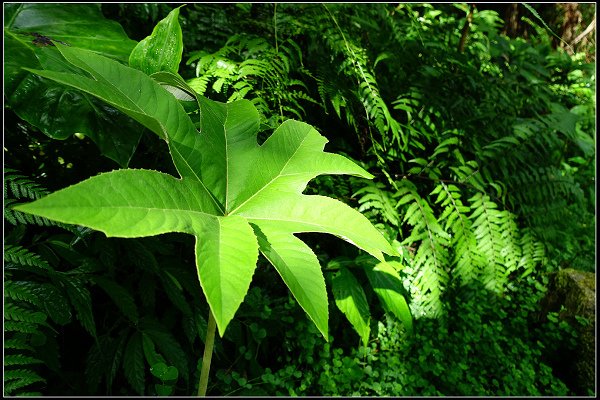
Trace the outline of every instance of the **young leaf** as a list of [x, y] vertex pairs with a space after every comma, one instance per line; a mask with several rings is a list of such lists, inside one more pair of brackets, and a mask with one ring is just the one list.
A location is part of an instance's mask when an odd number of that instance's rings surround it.
[[337, 307], [343, 312], [361, 338], [364, 346], [367, 346], [370, 333], [370, 328], [369, 324], [370, 316], [369, 308], [364, 291], [359, 283], [351, 272], [346, 268], [341, 268], [339, 272], [333, 278], [332, 283], [333, 293]]
[[160, 21], [155, 27], [151, 35], [140, 41], [130, 54], [129, 61], [130, 66], [140, 70], [148, 75], [161, 71], [177, 72], [182, 58], [183, 49], [182, 32], [178, 19], [180, 6], [172, 10], [167, 17]]
[[168, 143], [181, 179], [150, 170], [121, 170], [102, 174], [15, 209], [59, 221], [82, 225], [104, 232], [108, 236], [131, 237], [150, 236], [170, 232], [183, 232], [196, 236], [196, 261], [200, 283], [222, 336], [249, 288], [259, 250], [272, 262], [298, 301], [327, 339], [327, 295], [318, 260], [307, 246], [292, 235], [305, 232], [330, 233], [347, 241], [383, 261], [383, 253], [395, 254], [394, 250], [376, 228], [362, 215], [347, 205], [327, 197], [302, 194], [309, 180], [321, 174], [348, 174], [366, 178], [372, 177], [368, 172], [344, 157], [323, 151], [327, 140], [308, 124], [291, 120], [285, 121], [261, 146], [257, 142], [259, 118], [256, 108], [248, 101], [242, 100], [227, 104], [215, 102], [199, 96], [201, 122], [199, 132], [176, 99], [158, 84], [144, 74], [81, 50], [69, 49], [63, 46], [61, 50], [68, 61], [90, 73], [94, 80], [81, 75], [40, 71], [44, 76], [79, 88], [97, 96], [132, 116], [163, 137]]

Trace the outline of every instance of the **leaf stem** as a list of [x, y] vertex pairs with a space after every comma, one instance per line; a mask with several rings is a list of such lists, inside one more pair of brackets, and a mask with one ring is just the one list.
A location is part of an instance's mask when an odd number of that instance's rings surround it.
[[211, 310], [209, 308], [209, 314], [204, 353], [202, 362], [202, 366], [198, 390], [198, 397], [203, 397], [206, 395], [211, 361], [213, 351], [215, 334], [216, 328], [216, 323], [213, 315]]

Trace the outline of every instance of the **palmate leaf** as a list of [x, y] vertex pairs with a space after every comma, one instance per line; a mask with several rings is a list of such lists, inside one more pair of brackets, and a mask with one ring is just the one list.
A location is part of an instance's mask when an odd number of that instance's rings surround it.
[[323, 151], [327, 140], [308, 124], [291, 120], [285, 121], [261, 146], [257, 142], [259, 116], [253, 105], [245, 99], [224, 105], [198, 96], [201, 121], [198, 131], [177, 100], [159, 84], [140, 72], [85, 51], [60, 46], [60, 50], [68, 61], [89, 73], [92, 79], [81, 74], [45, 71], [37, 72], [44, 76], [81, 89], [102, 99], [150, 128], [166, 140], [181, 178], [150, 170], [121, 170], [104, 173], [25, 205], [17, 206], [18, 210], [58, 221], [82, 225], [104, 232], [107, 236], [130, 237], [150, 236], [170, 232], [183, 232], [196, 236], [196, 261], [199, 280], [222, 336], [248, 290], [260, 250], [275, 267], [297, 300], [327, 339], [327, 297], [323, 276], [316, 256], [294, 233], [319, 232], [333, 234], [351, 243], [383, 261], [383, 253], [395, 254], [393, 248], [365, 217], [345, 204], [327, 197], [302, 194], [309, 180], [321, 174], [349, 174], [366, 178], [372, 177], [368, 172], [342, 156]]

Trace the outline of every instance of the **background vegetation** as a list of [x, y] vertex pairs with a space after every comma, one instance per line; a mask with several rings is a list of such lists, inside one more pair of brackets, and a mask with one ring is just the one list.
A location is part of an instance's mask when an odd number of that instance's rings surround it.
[[[261, 259], [248, 295], [222, 339], [217, 340], [208, 395], [490, 395], [574, 395], [552, 363], [553, 350], [561, 343], [575, 346], [575, 330], [552, 314], [541, 316], [539, 304], [547, 289], [549, 273], [568, 267], [595, 272], [595, 35], [580, 37], [595, 16], [595, 4], [581, 4], [574, 10], [552, 5], [500, 9], [484, 4], [193, 4], [179, 9], [185, 53], [178, 72], [196, 92], [221, 102], [247, 98], [260, 110], [262, 135], [267, 135], [287, 118], [308, 122], [330, 140], [326, 150], [344, 154], [375, 175], [375, 180], [331, 176], [314, 179], [306, 191], [337, 198], [363, 212], [386, 236], [401, 255], [396, 265], [414, 320], [413, 331], [377, 303], [367, 273], [369, 261], [362, 252], [332, 237], [301, 235], [321, 260], [330, 294], [329, 343], [324, 340], [266, 261]], [[122, 165], [173, 172], [164, 144], [149, 133], [114, 146], [133, 149], [131, 157], [105, 157], [106, 149], [89, 135], [50, 136], [5, 84], [4, 192], [5, 216], [4, 266], [5, 394], [80, 395], [195, 394], [206, 327], [207, 306], [193, 268], [193, 240], [177, 233], [142, 239], [114, 239], [83, 228], [57, 224], [13, 211], [10, 207]], [[104, 4], [96, 7], [106, 18], [118, 22], [129, 38], [140, 42], [178, 4]], [[370, 334], [365, 344], [335, 303], [336, 279], [350, 271], [370, 307]], [[139, 126], [126, 121], [113, 129], [142, 131]], [[34, 106], [50, 97], [24, 93]], [[160, 360], [165, 371], [149, 368]], [[19, 27], [5, 26], [5, 36]]]

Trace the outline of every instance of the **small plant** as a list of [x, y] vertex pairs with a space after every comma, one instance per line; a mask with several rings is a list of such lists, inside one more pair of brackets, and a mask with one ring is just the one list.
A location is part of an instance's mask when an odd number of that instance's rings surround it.
[[535, 301], [541, 297], [540, 288], [530, 276], [519, 281], [518, 289], [511, 289], [508, 296], [503, 298], [481, 287], [470, 286], [468, 291], [457, 286], [451, 286], [443, 297], [445, 313], [438, 319], [422, 318], [414, 322], [414, 334], [407, 335], [406, 326], [394, 318], [383, 318], [379, 321], [373, 321], [373, 338], [367, 346], [349, 347], [335, 341], [308, 340], [314, 336], [313, 328], [305, 322], [296, 323], [289, 337], [303, 336], [308, 339], [287, 348], [278, 357], [282, 367], [264, 369], [262, 375], [240, 382], [232, 372], [227, 380], [227, 374], [217, 373], [224, 394], [287, 396], [562, 396], [572, 394], [547, 363], [544, 356], [545, 346], [573, 342], [573, 328], [550, 315], [547, 323], [535, 327], [536, 310]]

